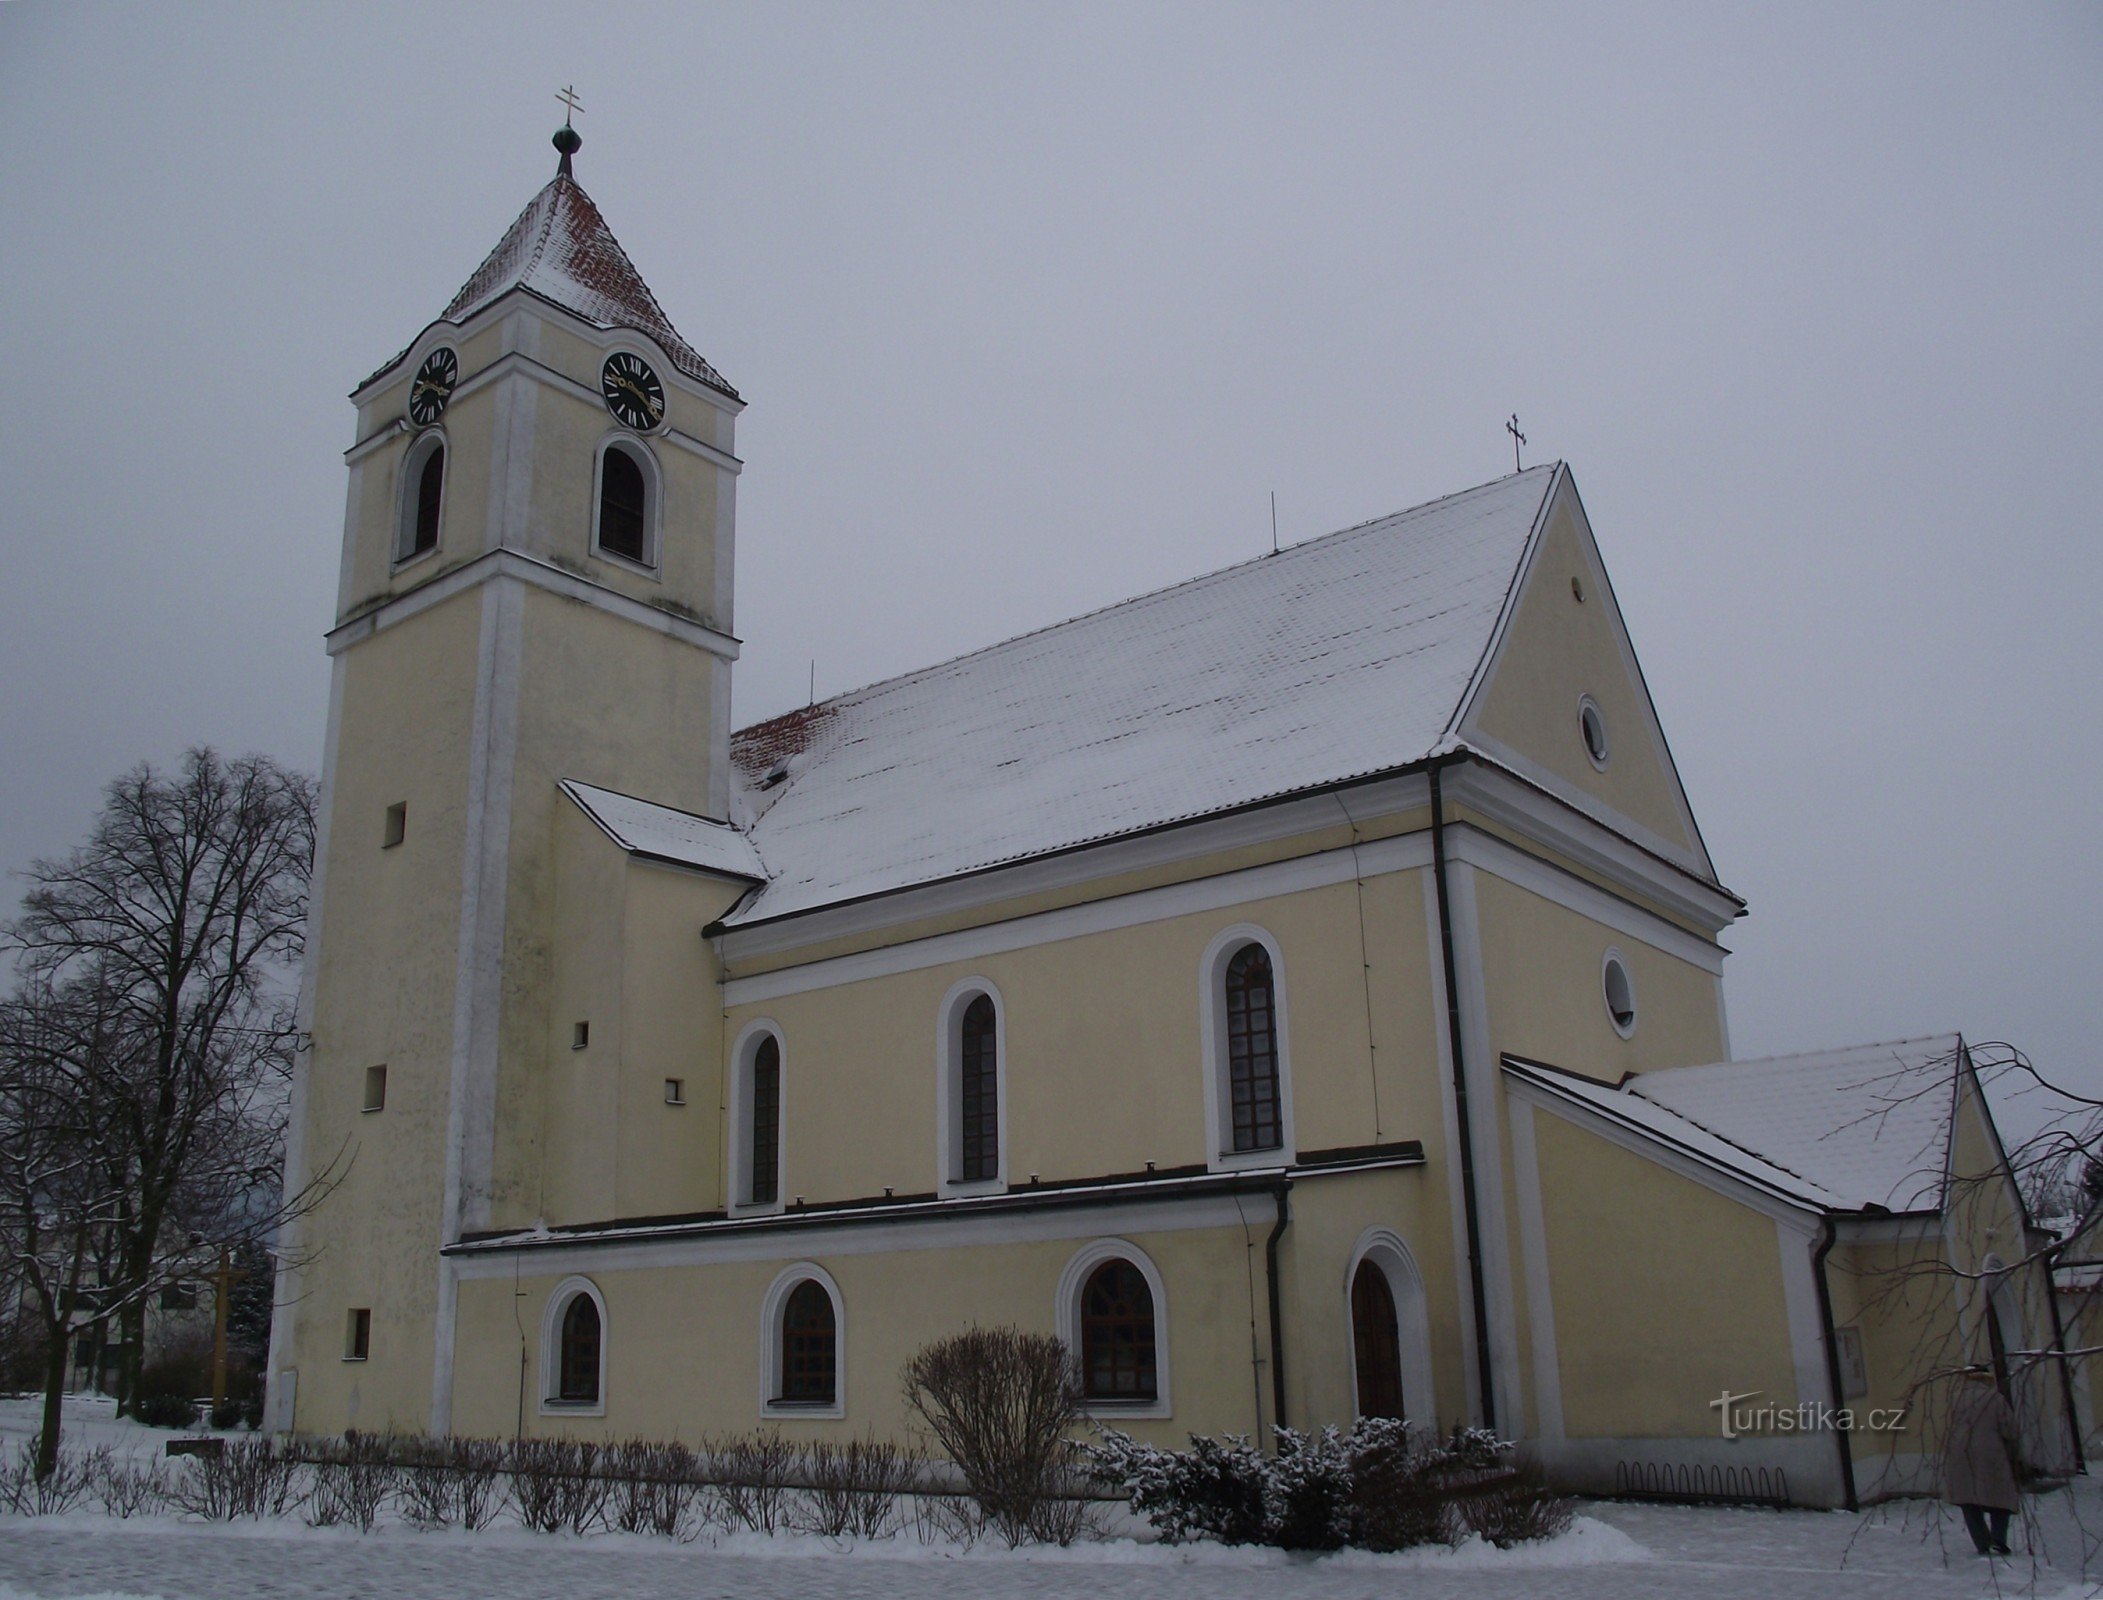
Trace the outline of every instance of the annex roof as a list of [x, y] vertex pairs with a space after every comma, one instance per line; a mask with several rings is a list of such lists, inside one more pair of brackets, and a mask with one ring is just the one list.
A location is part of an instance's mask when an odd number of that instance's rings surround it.
[[[600, 329], [632, 329], [647, 335], [665, 350], [677, 370], [735, 400], [737, 391], [678, 333], [588, 195], [568, 172], [561, 172], [534, 197], [441, 314], [439, 321], [462, 323], [506, 293], [522, 289]], [[398, 356], [371, 376], [377, 378], [402, 359]]]
[[621, 848], [636, 855], [755, 882], [763, 882], [768, 874], [748, 838], [727, 824], [572, 780], [563, 780], [559, 787]]
[[1507, 1072], [1787, 1198], [1822, 1210], [1906, 1212], [1937, 1211], [1943, 1204], [1962, 1038], [1943, 1034], [1807, 1054], [1633, 1073], [1617, 1086], [1507, 1056]]
[[1454, 725], [1564, 469], [1552, 463], [1153, 593], [745, 729], [733, 736], [733, 758], [745, 782], [740, 817], [774, 876], [725, 921], [747, 925], [1399, 769], [1451, 748]]

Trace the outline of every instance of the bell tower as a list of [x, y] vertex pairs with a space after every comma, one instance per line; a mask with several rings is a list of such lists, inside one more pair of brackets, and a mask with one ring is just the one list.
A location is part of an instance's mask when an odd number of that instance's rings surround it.
[[447, 1427], [454, 1304], [439, 1250], [465, 1234], [538, 1216], [536, 1129], [556, 880], [553, 859], [560, 782], [574, 779], [707, 818], [728, 815], [732, 612], [738, 393], [676, 330], [572, 171], [581, 140], [567, 125], [555, 135], [560, 165], [437, 319], [358, 387], [336, 612], [319, 841], [302, 1006], [309, 1043], [296, 1074], [287, 1182], [329, 1174], [336, 1185], [290, 1240], [271, 1365], [273, 1427]]

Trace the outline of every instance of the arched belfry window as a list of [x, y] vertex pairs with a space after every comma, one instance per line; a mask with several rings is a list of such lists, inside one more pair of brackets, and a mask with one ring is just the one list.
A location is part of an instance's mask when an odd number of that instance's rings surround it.
[[1225, 977], [1225, 1008], [1232, 1151], [1237, 1153], [1275, 1149], [1282, 1144], [1282, 1115], [1278, 1061], [1275, 995], [1271, 962], [1263, 946], [1254, 942], [1244, 945], [1229, 961]]
[[433, 431], [412, 445], [404, 461], [402, 509], [395, 553], [396, 563], [405, 562], [435, 549], [439, 543], [446, 457], [443, 436]]
[[598, 554], [645, 566], [655, 566], [654, 536], [656, 465], [639, 442], [619, 437], [603, 446], [599, 456], [598, 489], [594, 523], [594, 548]]

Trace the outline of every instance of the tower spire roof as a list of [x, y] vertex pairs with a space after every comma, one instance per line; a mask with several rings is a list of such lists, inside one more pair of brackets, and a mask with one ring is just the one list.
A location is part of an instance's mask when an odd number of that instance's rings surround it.
[[[559, 172], [530, 202], [444, 310], [439, 321], [462, 323], [504, 294], [520, 288], [601, 329], [628, 328], [647, 335], [665, 349], [677, 370], [733, 399], [739, 398], [733, 386], [678, 333], [605, 221], [598, 208], [571, 173], [571, 157], [582, 142], [567, 126], [555, 138], [560, 157]], [[397, 355], [375, 378], [401, 360]]]

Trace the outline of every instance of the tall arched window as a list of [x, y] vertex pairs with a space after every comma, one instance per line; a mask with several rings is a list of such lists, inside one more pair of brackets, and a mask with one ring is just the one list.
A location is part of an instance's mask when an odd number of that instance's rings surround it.
[[1283, 1144], [1274, 990], [1270, 960], [1264, 946], [1252, 942], [1238, 950], [1228, 964], [1225, 979], [1225, 1011], [1232, 1152], [1276, 1149]]
[[789, 1294], [781, 1320], [780, 1388], [777, 1404], [831, 1406], [837, 1399], [837, 1332], [833, 1301], [823, 1284], [806, 1277]]
[[591, 1296], [580, 1292], [572, 1297], [563, 1314], [560, 1341], [559, 1378], [556, 1398], [565, 1403], [591, 1404], [598, 1402], [602, 1329], [598, 1306]]
[[1399, 1325], [1393, 1295], [1384, 1272], [1370, 1260], [1361, 1260], [1353, 1279], [1351, 1295], [1352, 1332], [1359, 1416], [1405, 1419]]
[[599, 551], [643, 565], [651, 564], [650, 539], [649, 475], [633, 446], [618, 442], [607, 445], [601, 454], [596, 543]]
[[779, 1042], [771, 1033], [761, 1038], [754, 1052], [750, 1072], [750, 1099], [747, 1202], [757, 1205], [775, 1204], [779, 1198], [780, 1115], [781, 1075]]
[[965, 1183], [996, 1179], [999, 1166], [998, 1116], [998, 1070], [995, 1009], [991, 997], [980, 993], [966, 1006], [962, 1018], [959, 1056], [961, 1161], [959, 1176]]
[[402, 505], [394, 558], [398, 564], [435, 549], [439, 541], [446, 454], [442, 434], [433, 431], [413, 444], [404, 460]]
[[1092, 1400], [1121, 1401], [1151, 1401], [1157, 1397], [1157, 1365], [1153, 1297], [1148, 1282], [1137, 1266], [1121, 1257], [1097, 1265], [1082, 1287], [1079, 1315], [1084, 1393]]

